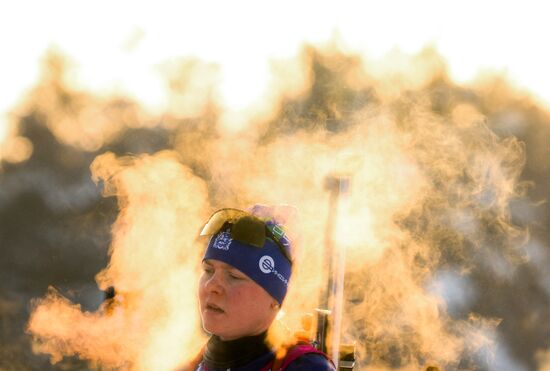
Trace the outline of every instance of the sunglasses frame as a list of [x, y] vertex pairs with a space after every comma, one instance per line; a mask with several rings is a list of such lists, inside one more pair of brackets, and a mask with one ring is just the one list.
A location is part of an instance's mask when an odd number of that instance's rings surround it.
[[283, 230], [276, 223], [274, 226], [275, 234], [268, 226], [265, 221], [243, 210], [232, 208], [222, 208], [213, 213], [201, 231], [200, 236], [214, 235], [227, 228], [230, 228], [231, 238], [258, 248], [262, 248], [267, 237], [275, 243], [283, 255], [292, 265], [293, 263], [291, 256], [276, 234], [280, 236], [284, 236]]

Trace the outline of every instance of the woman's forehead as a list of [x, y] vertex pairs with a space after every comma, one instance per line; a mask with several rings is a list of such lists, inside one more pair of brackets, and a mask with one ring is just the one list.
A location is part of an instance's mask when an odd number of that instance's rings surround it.
[[221, 261], [213, 259], [206, 259], [202, 262], [205, 264], [209, 265], [218, 269], [232, 270], [242, 272], [239, 270], [231, 265]]

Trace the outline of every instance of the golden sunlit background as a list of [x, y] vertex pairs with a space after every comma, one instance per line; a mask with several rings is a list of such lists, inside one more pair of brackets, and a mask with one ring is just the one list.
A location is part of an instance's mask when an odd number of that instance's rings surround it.
[[285, 341], [299, 328], [300, 318], [320, 305], [317, 294], [328, 284], [325, 250], [330, 207], [326, 176], [346, 176], [351, 184], [334, 225], [334, 245], [346, 258], [341, 341], [357, 345], [357, 370], [422, 370], [432, 366], [447, 370], [550, 370], [550, 235], [549, 231], [550, 163], [550, 56], [545, 47], [550, 30], [544, 2], [355, 1], [325, 2], [170, 2], [97, 1], [92, 3], [60, 1], [0, 4], [0, 39], [3, 50], [0, 62], [0, 370], [81, 370], [107, 368], [126, 370], [174, 370], [194, 356], [207, 337], [200, 329], [195, 290], [203, 241], [196, 236], [207, 217], [216, 208], [290, 204], [298, 211], [288, 223], [298, 266], [272, 341]]

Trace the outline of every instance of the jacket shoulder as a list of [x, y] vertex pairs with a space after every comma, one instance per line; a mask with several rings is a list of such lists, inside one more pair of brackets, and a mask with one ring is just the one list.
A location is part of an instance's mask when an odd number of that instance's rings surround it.
[[287, 371], [309, 370], [324, 371], [335, 371], [335, 368], [331, 361], [328, 360], [325, 355], [317, 353], [306, 353], [297, 358], [290, 363], [288, 365], [285, 369]]
[[[332, 363], [329, 359], [327, 355], [310, 344], [306, 343], [299, 343], [289, 349], [281, 363], [281, 370], [286, 370], [290, 371], [297, 370], [326, 370], [330, 371], [335, 369]], [[275, 369], [278, 368], [274, 363]]]

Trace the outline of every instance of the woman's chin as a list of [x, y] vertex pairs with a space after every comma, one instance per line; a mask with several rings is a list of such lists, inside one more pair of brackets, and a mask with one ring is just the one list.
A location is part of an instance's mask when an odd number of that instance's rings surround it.
[[203, 321], [203, 329], [208, 333], [212, 335], [218, 336], [222, 341], [227, 341], [236, 339], [242, 336], [236, 334], [231, 331], [227, 329], [226, 323], [221, 323], [217, 322], [217, 323], [208, 322]]
[[[225, 323], [227, 325], [227, 317], [225, 312], [216, 311], [207, 309], [204, 309], [201, 314], [204, 329], [211, 328], [218, 328]], [[213, 331], [208, 331], [211, 332]]]
[[210, 334], [219, 336], [223, 334], [225, 334], [225, 328], [227, 325], [226, 321], [218, 321], [214, 320], [211, 318], [205, 318], [203, 315], [203, 319], [202, 321], [204, 330]]

